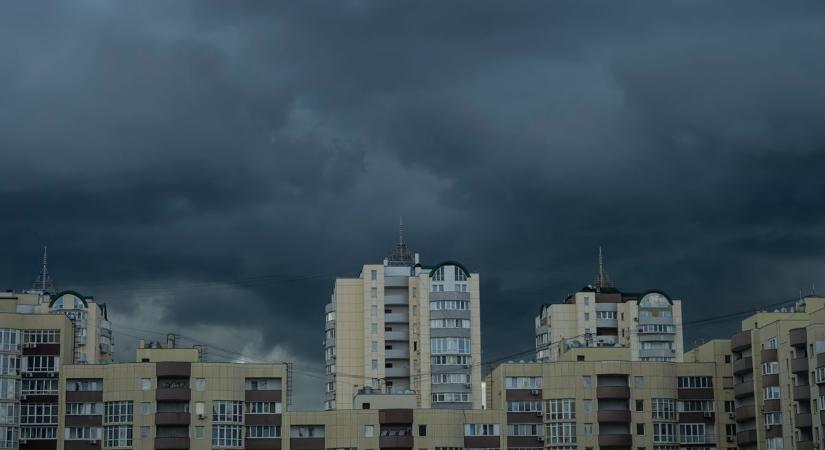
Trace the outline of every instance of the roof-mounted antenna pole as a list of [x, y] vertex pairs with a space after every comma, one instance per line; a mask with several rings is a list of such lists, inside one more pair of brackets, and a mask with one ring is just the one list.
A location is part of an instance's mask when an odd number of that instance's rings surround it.
[[42, 265], [41, 270], [32, 287], [33, 290], [38, 291], [42, 293], [55, 291], [55, 287], [48, 271], [48, 261], [47, 246], [44, 245], [43, 250]]
[[399, 245], [403, 245], [404, 243], [404, 231], [403, 216], [399, 216]]

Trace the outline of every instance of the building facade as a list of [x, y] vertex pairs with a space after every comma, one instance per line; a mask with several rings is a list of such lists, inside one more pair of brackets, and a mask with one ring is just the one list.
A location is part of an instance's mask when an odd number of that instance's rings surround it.
[[544, 363], [507, 363], [496, 368], [488, 379], [488, 403], [492, 409], [506, 411], [508, 448], [569, 450], [580, 449], [587, 450], [652, 449], [656, 450], [699, 449], [736, 449], [732, 380], [729, 365], [730, 350], [728, 341], [719, 340], [710, 342], [686, 354], [684, 362], [631, 361], [629, 348], [578, 348], [563, 354], [561, 360]]
[[825, 297], [807, 297], [791, 307], [769, 312], [759, 312], [742, 321], [742, 331], [732, 337], [734, 387], [736, 400], [737, 440], [741, 449], [792, 449], [807, 450], [824, 447], [823, 427], [825, 423]]
[[142, 346], [138, 350], [139, 362], [96, 365], [91, 364], [66, 366], [60, 375], [61, 393], [59, 448], [67, 450], [93, 450], [103, 448], [115, 448], [172, 450], [226, 448], [240, 448], [260, 450], [281, 448], [282, 415], [286, 408], [284, 390], [287, 383], [287, 369], [285, 364], [199, 363], [199, 350]]
[[370, 387], [382, 392], [415, 394], [419, 408], [473, 409], [481, 406], [481, 360], [479, 275], [466, 269], [461, 263], [450, 261], [427, 267], [420, 264], [418, 254], [412, 255], [403, 240], [403, 234], [393, 253], [381, 264], [364, 265], [358, 278], [337, 278], [331, 300], [326, 306], [324, 349], [327, 375], [325, 409], [353, 409], [353, 395], [362, 387]]

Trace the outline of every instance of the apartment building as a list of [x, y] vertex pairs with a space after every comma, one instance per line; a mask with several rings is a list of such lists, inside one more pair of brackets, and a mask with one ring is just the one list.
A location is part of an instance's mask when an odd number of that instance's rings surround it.
[[735, 449], [734, 402], [729, 360], [730, 350], [728, 341], [714, 340], [685, 354], [685, 362], [664, 362], [631, 360], [631, 350], [625, 347], [576, 348], [562, 354], [560, 360], [543, 363], [506, 363], [496, 368], [488, 379], [488, 402], [493, 410], [506, 410], [508, 448], [570, 450], [580, 449], [589, 450], [649, 449], [662, 450], [693, 449]]
[[55, 292], [54, 285], [48, 273], [45, 249], [42, 269], [31, 289], [23, 292], [6, 291], [0, 293], [0, 448], [13, 448], [39, 450], [58, 449], [60, 426], [59, 379], [60, 373], [68, 364], [98, 363], [111, 361], [112, 335], [105, 304], [96, 303], [92, 297], [82, 295], [74, 291]]
[[364, 264], [358, 278], [336, 278], [331, 300], [326, 306], [324, 349], [327, 375], [325, 409], [353, 409], [353, 395], [361, 388], [369, 387], [382, 392], [415, 395], [418, 408], [476, 409], [481, 407], [481, 359], [479, 274], [471, 272], [459, 262], [447, 261], [431, 266], [420, 265], [418, 254], [412, 254], [404, 241], [402, 231], [399, 241], [391, 255], [380, 264]]
[[300, 412], [288, 412], [284, 417], [284, 429], [289, 431], [289, 439], [283, 439], [283, 450], [368, 449], [399, 449], [410, 450], [417, 449], [440, 450], [485, 449], [508, 449], [504, 411], [392, 408], [351, 410]]
[[812, 296], [803, 299], [791, 307], [768, 312], [759, 312], [742, 321], [741, 332], [732, 337], [734, 388], [736, 403], [737, 440], [740, 449], [792, 449], [807, 450], [822, 447], [825, 443], [823, 433], [825, 419], [825, 375], [825, 298]]
[[138, 362], [97, 365], [90, 364], [66, 366], [60, 374], [60, 422], [59, 448], [67, 450], [114, 448], [173, 450], [222, 448], [240, 448], [262, 450], [281, 448], [282, 414], [286, 411], [284, 389], [287, 384], [287, 368], [285, 364], [199, 363], [199, 349], [182, 349], [141, 342], [137, 357]]
[[566, 297], [562, 303], [542, 305], [535, 319], [535, 330], [536, 360], [541, 361], [555, 361], [569, 348], [600, 347], [629, 348], [631, 361], [641, 361], [681, 362], [684, 358], [681, 301], [672, 298], [662, 291], [653, 289], [642, 293], [627, 293], [616, 289], [605, 271], [602, 255], [600, 248], [598, 270], [593, 283]]

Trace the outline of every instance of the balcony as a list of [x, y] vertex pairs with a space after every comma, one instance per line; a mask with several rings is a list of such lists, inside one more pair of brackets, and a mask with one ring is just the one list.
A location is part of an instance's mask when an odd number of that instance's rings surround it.
[[247, 437], [244, 441], [244, 450], [277, 450], [281, 449], [281, 439], [277, 438], [249, 438]]
[[825, 353], [819, 353], [816, 355], [817, 367], [820, 367], [825, 366]]
[[629, 387], [625, 386], [598, 386], [596, 390], [596, 394], [597, 398], [604, 399], [630, 399], [630, 391]]
[[714, 421], [715, 412], [706, 411], [708, 412], [679, 412], [678, 419], [680, 423], [693, 423], [710, 422]]
[[752, 381], [747, 381], [734, 385], [734, 398], [740, 398], [754, 395], [754, 387]]
[[812, 441], [798, 441], [797, 444], [797, 450], [813, 450], [814, 446]]
[[796, 414], [794, 419], [795, 427], [799, 428], [812, 427], [812, 415], [809, 413], [800, 413]]
[[767, 375], [763, 375], [762, 378], [762, 385], [765, 386], [778, 386], [780, 385], [779, 376], [778, 374], [769, 374]]
[[811, 396], [810, 387], [809, 385], [802, 385], [798, 386], [793, 386], [793, 400], [797, 401], [804, 400], [809, 400]]
[[747, 330], [739, 333], [731, 337], [731, 350], [735, 352], [740, 352], [747, 349], [751, 347], [751, 330]]
[[408, 277], [404, 276], [384, 276], [383, 282], [385, 287], [405, 287], [409, 286], [409, 281]]
[[409, 367], [391, 367], [389, 368], [385, 368], [385, 377], [389, 378], [410, 377], [410, 372]]
[[600, 447], [628, 447], [632, 446], [632, 435], [628, 434], [599, 434], [598, 439], [598, 443]]
[[190, 425], [190, 413], [186, 412], [157, 412], [155, 415], [155, 425]]
[[689, 388], [687, 389], [678, 389], [677, 393], [679, 401], [680, 400], [714, 399], [714, 395], [713, 388]]
[[743, 430], [737, 431], [736, 437], [737, 444], [741, 446], [747, 446], [753, 444], [757, 442], [757, 432], [754, 428], [754, 430]]
[[761, 360], [764, 364], [764, 362], [773, 362], [778, 361], [778, 353], [777, 349], [765, 349], [761, 351]]
[[384, 318], [385, 323], [409, 323], [409, 315], [405, 313], [385, 313]]
[[189, 437], [155, 437], [155, 444], [154, 448], [157, 450], [189, 450]]
[[821, 424], [825, 425], [825, 410], [821, 410], [820, 413], [820, 424]]
[[751, 420], [755, 418], [755, 405], [742, 405], [744, 406], [737, 407], [735, 411], [735, 421], [740, 422]]
[[803, 357], [799, 358], [791, 359], [791, 373], [807, 373], [809, 366], [807, 357]]
[[187, 362], [158, 362], [156, 365], [156, 376], [159, 378], [165, 377], [176, 378], [189, 378], [191, 375], [191, 363]]
[[413, 448], [413, 435], [407, 435], [405, 436], [379, 436], [379, 446], [382, 448]]
[[290, 438], [290, 448], [293, 450], [321, 450], [325, 449], [325, 438], [321, 437], [317, 437], [313, 438]]
[[401, 348], [397, 349], [389, 349], [385, 350], [385, 359], [408, 359], [410, 354], [408, 348]]
[[183, 401], [187, 402], [191, 400], [191, 392], [189, 388], [158, 388], [156, 391], [156, 401]]
[[500, 448], [500, 436], [464, 436], [464, 448]]
[[409, 333], [406, 331], [386, 331], [385, 334], [385, 341], [400, 341], [409, 342]]
[[789, 344], [792, 346], [805, 346], [807, 342], [807, 330], [804, 328], [797, 328], [789, 330]]
[[611, 423], [609, 422], [620, 423], [629, 423], [631, 420], [631, 415], [630, 411], [626, 410], [598, 410], [597, 413], [597, 418], [598, 422]]
[[413, 415], [413, 409], [381, 409], [379, 412], [379, 424], [407, 425], [412, 424], [414, 420]]
[[753, 368], [753, 362], [752, 357], [744, 357], [734, 361], [733, 364], [733, 375], [740, 375], [748, 372], [752, 372]]

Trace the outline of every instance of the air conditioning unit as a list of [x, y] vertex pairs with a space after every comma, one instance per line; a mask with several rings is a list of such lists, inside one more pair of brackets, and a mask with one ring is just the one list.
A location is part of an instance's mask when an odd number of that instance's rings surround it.
[[541, 391], [537, 389], [533, 389], [532, 391], [531, 389], [531, 395], [537, 396], [541, 394]]

